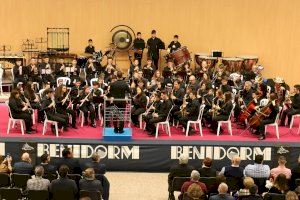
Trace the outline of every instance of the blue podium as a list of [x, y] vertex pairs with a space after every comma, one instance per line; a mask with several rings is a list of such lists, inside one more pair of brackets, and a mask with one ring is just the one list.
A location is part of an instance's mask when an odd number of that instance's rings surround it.
[[104, 128], [103, 131], [103, 140], [106, 141], [131, 141], [132, 139], [132, 129], [130, 128], [124, 128], [124, 133], [116, 133], [114, 132], [114, 128]]

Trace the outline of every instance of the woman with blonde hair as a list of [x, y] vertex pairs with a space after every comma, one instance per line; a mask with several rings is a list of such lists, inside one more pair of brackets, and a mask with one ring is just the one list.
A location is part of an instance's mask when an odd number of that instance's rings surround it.
[[238, 196], [245, 196], [250, 195], [249, 189], [255, 184], [253, 178], [249, 177], [245, 177], [243, 181], [244, 189], [240, 189], [238, 192]]
[[297, 194], [293, 191], [289, 191], [289, 193], [288, 191], [285, 197], [287, 197], [284, 199], [289, 200], [299, 200], [299, 198]]
[[190, 185], [188, 189], [186, 194], [184, 194], [183, 200], [205, 200], [206, 198], [206, 196], [202, 190], [200, 186], [195, 183], [194, 183]]

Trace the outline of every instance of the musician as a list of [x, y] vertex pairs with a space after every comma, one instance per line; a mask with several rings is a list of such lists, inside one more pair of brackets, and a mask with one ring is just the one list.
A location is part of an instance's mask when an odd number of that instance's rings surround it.
[[94, 128], [96, 128], [95, 117], [95, 107], [92, 101], [93, 97], [92, 98], [91, 92], [89, 86], [88, 87], [87, 85], [83, 87], [83, 91], [81, 93], [79, 97], [79, 104], [80, 102], [79, 108], [84, 114], [84, 120], [85, 118], [84, 125], [88, 125], [88, 114], [90, 118], [90, 125]]
[[100, 88], [104, 91], [102, 92], [106, 92], [108, 88], [107, 82], [106, 84], [104, 80], [104, 75], [102, 74], [100, 74], [98, 79], [99, 87]]
[[64, 85], [60, 85], [56, 90], [54, 95], [55, 99], [56, 109], [57, 113], [65, 115], [69, 115], [68, 114], [72, 117], [72, 128], [77, 129], [76, 124], [76, 113], [74, 110], [70, 109], [69, 110], [70, 100], [70, 94], [71, 90], [68, 91], [66, 86]]
[[164, 80], [164, 78], [161, 74], [159, 70], [156, 70], [154, 73], [149, 86], [148, 89], [154, 90], [156, 86], [157, 82], [163, 82]]
[[173, 79], [174, 71], [174, 64], [172, 59], [169, 59], [167, 63], [167, 64], [166, 68], [165, 66], [162, 73], [164, 78], [163, 85], [164, 86], [166, 86], [168, 84], [172, 84], [173, 82], [172, 77]]
[[42, 78], [44, 83], [50, 82], [51, 87], [52, 87], [56, 84], [56, 80], [53, 75], [53, 71], [55, 70], [52, 69], [52, 65], [49, 61], [49, 57], [44, 57], [42, 64], [41, 62], [39, 69], [40, 67]]
[[[110, 96], [112, 97], [112, 101], [114, 99], [125, 99], [126, 93], [130, 93], [130, 89], [126, 82], [123, 79], [123, 75], [121, 71], [118, 71], [117, 74], [117, 81], [111, 83], [110, 88]], [[124, 121], [121, 119], [125, 117], [123, 116], [118, 116], [119, 118], [119, 120], [114, 120], [114, 132], [117, 133], [124, 133], [123, 127], [124, 129]], [[124, 101], [116, 101], [115, 100], [114, 105], [121, 109], [124, 109], [126, 106], [126, 102]]]
[[199, 85], [197, 81], [195, 76], [193, 75], [192, 74], [189, 78], [189, 80], [188, 84], [192, 89], [197, 91], [199, 89]]
[[156, 35], [156, 30], [152, 30], [151, 34], [151, 38], [147, 40], [148, 53], [148, 57], [151, 57], [154, 63], [155, 69], [155, 70], [158, 69], [159, 51], [161, 49], [165, 49], [165, 46], [161, 39], [157, 38]]
[[40, 75], [40, 70], [38, 68], [37, 63], [37, 59], [33, 58], [30, 59], [30, 63], [27, 67], [27, 68], [29, 72], [29, 80], [32, 82], [36, 82], [38, 83], [40, 88], [42, 88], [42, 83], [43, 83], [41, 78]]
[[161, 94], [162, 102], [159, 108], [151, 115], [147, 115], [145, 118], [146, 125], [146, 129], [149, 133], [147, 134], [151, 135], [154, 135], [155, 133], [155, 124], [159, 122], [165, 121], [171, 108], [172, 108], [172, 103], [168, 96], [167, 91], [162, 91]]
[[141, 88], [137, 87], [136, 92], [137, 90], [137, 94], [133, 97], [133, 101], [132, 102], [133, 106], [131, 112], [131, 117], [132, 123], [136, 126], [138, 126], [139, 122], [138, 119], [139, 115], [145, 112], [146, 110], [147, 103], [147, 99], [145, 94]]
[[71, 89], [70, 96], [71, 96], [71, 100], [73, 105], [73, 108], [78, 111], [80, 111], [76, 108], [78, 107], [76, 106], [80, 104], [79, 99], [80, 101], [80, 94], [82, 90], [81, 83], [82, 85], [81, 79], [77, 79], [74, 85]]
[[36, 109], [38, 110], [37, 117], [37, 121], [41, 123], [44, 121], [44, 114], [42, 110], [41, 111], [40, 98], [35, 94], [34, 87], [34, 86], [32, 82], [30, 81], [28, 81], [25, 88], [24, 93], [24, 95], [28, 100], [32, 109]]
[[284, 126], [285, 125], [286, 117], [288, 117], [288, 121], [287, 125], [289, 126], [291, 121], [292, 116], [298, 114], [300, 114], [300, 85], [294, 85], [294, 96], [286, 102], [288, 106], [288, 108], [282, 112], [281, 121], [280, 126]]
[[[42, 99], [41, 104], [41, 110], [46, 112], [47, 118], [50, 120], [58, 122], [58, 128], [65, 128], [66, 131], [68, 126], [68, 121], [69, 119], [67, 115], [57, 113], [56, 110], [56, 106], [54, 96], [54, 92], [51, 88], [44, 91], [45, 97]], [[55, 133], [55, 127], [56, 126], [52, 125], [51, 126], [52, 133]]]
[[99, 120], [98, 112], [97, 112], [99, 108], [100, 104], [104, 102], [103, 90], [100, 89], [100, 85], [99, 82], [93, 82], [92, 84], [93, 88], [91, 92], [92, 92], [92, 101], [95, 107], [96, 114], [96, 118], [98, 118]]
[[[224, 104], [223, 102], [222, 106], [216, 106], [215, 110], [212, 112], [215, 112], [215, 115], [213, 115], [211, 124], [211, 128], [212, 132], [217, 133], [217, 127], [218, 121], [223, 121], [228, 120], [229, 117], [233, 107], [232, 100], [232, 95], [230, 92], [226, 92], [223, 96], [224, 100]], [[222, 132], [222, 129], [219, 131]]]
[[262, 120], [260, 124], [257, 128], [256, 132], [253, 134], [257, 134], [260, 135], [259, 141], [260, 140], [264, 140], [266, 136], [265, 133], [265, 125], [270, 124], [275, 122], [276, 118], [277, 115], [279, 111], [279, 107], [277, 99], [276, 99], [277, 97], [275, 93], [271, 93], [268, 99], [269, 99], [269, 102], [267, 106], [268, 107], [271, 109], [271, 113]]
[[228, 79], [230, 79], [226, 76], [224, 76], [221, 81], [221, 83], [220, 88], [223, 93], [230, 92], [232, 92], [232, 88], [231, 87], [228, 83]]
[[147, 64], [145, 65], [144, 66], [142, 69], [144, 77], [145, 78], [147, 79], [147, 82], [150, 82], [153, 76], [155, 67], [152, 62], [152, 59], [150, 58], [147, 59]]
[[29, 106], [24, 102], [20, 99], [20, 95], [18, 91], [16, 90], [12, 90], [9, 99], [9, 105], [11, 112], [13, 118], [18, 119], [23, 119], [25, 123], [26, 132], [27, 134], [31, 134], [33, 130], [32, 127], [33, 123], [32, 120], [31, 113], [29, 110]]
[[134, 59], [137, 59], [141, 65], [142, 62], [140, 61], [142, 61], [143, 51], [145, 47], [145, 41], [142, 39], [141, 32], [138, 32], [137, 34], [137, 38], [133, 41], [134, 55]]
[[181, 46], [181, 45], [178, 41], [179, 36], [178, 35], [174, 35], [173, 40], [168, 46], [168, 52], [172, 53], [179, 49]]
[[244, 85], [244, 89], [242, 91], [241, 90], [239, 95], [240, 97], [238, 99], [238, 103], [236, 103], [235, 109], [234, 113], [235, 112], [234, 116], [238, 117], [240, 115], [241, 109], [242, 109], [248, 106], [251, 101], [253, 100], [253, 96], [252, 83], [250, 81], [246, 81]]
[[85, 53], [92, 54], [95, 52], [95, 47], [93, 45], [93, 40], [91, 39], [88, 40], [88, 45], [85, 49]]
[[26, 66], [22, 66], [22, 61], [21, 59], [17, 59], [15, 64], [13, 68], [14, 82], [14, 87], [16, 87], [19, 82], [20, 82], [25, 85], [27, 81], [29, 76], [28, 69]]
[[142, 91], [143, 92], [146, 94], [148, 91], [147, 92], [147, 87], [146, 87], [144, 82], [141, 78], [140, 80], [139, 78], [138, 83], [136, 86], [134, 82], [131, 84], [130, 91], [132, 96], [138, 95], [137, 94], [137, 88], [140, 88]]
[[63, 77], [65, 76], [65, 69], [66, 67], [64, 63], [64, 59], [63, 58], [59, 58], [57, 63], [55, 65], [55, 72], [56, 78]]
[[[187, 131], [187, 123], [189, 120], [196, 121], [198, 117], [199, 113], [199, 110], [200, 106], [199, 101], [196, 96], [196, 92], [194, 91], [193, 91], [188, 94], [189, 95], [190, 103], [189, 102], [186, 106], [186, 108], [182, 108], [182, 110], [181, 117], [179, 118], [179, 122]], [[191, 127], [190, 131], [193, 132], [192, 128]]]
[[185, 91], [184, 89], [180, 87], [180, 84], [178, 80], [175, 80], [173, 84], [173, 88], [172, 93], [171, 92], [170, 98], [173, 103], [173, 108], [171, 112], [171, 116], [174, 116], [175, 112], [179, 111], [180, 109], [181, 104], [182, 106], [184, 95], [185, 95]]
[[66, 67], [66, 74], [71, 80], [71, 85], [73, 85], [79, 78], [80, 80], [79, 74], [80, 76], [80, 68], [77, 64], [77, 60], [75, 59], [73, 59], [71, 63], [71, 66]]
[[97, 68], [94, 62], [93, 63], [93, 59], [94, 58], [90, 57], [89, 56], [87, 64], [85, 66], [86, 76], [86, 80], [89, 85], [91, 79], [96, 77], [97, 73]]
[[139, 72], [137, 71], [141, 70], [140, 62], [139, 59], [135, 58], [133, 62], [130, 67], [129, 72], [129, 78], [132, 79], [134, 71], [135, 72]]
[[113, 59], [112, 57], [108, 57], [107, 59], [107, 63], [104, 67], [105, 71], [104, 70], [105, 77], [105, 81], [106, 83], [110, 81], [112, 75], [115, 75], [115, 73], [117, 70], [117, 68], [115, 64], [113, 64]]

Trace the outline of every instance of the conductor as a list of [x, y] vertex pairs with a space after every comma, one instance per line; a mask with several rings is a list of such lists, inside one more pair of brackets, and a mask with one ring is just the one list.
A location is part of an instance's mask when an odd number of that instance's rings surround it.
[[[123, 79], [123, 75], [121, 71], [118, 71], [117, 74], [117, 81], [113, 82], [110, 86], [110, 95], [113, 102], [113, 99], [125, 99], [125, 94], [130, 92], [130, 89], [128, 85]], [[124, 133], [124, 129], [123, 131], [124, 125], [124, 116], [120, 116], [119, 114], [118, 119], [120, 120], [114, 120], [113, 125], [114, 123], [114, 132], [117, 133]], [[124, 109], [126, 106], [126, 101], [116, 101], [112, 103], [116, 106], [116, 107], [120, 109]]]

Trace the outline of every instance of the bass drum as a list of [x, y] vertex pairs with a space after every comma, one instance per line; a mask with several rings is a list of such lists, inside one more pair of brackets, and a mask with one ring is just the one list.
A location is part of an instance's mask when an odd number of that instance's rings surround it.
[[222, 58], [222, 62], [226, 67], [226, 71], [228, 71], [232, 73], [236, 72], [240, 72], [242, 70], [243, 62], [244, 60], [240, 58]]
[[206, 61], [208, 68], [214, 67], [217, 62], [218, 61], [216, 57], [211, 57], [211, 56], [199, 53], [196, 53], [195, 55], [195, 59], [196, 63], [198, 66], [202, 66], [202, 62], [205, 61]]
[[248, 55], [250, 56], [244, 55], [246, 56], [238, 56], [238, 58], [240, 58], [244, 60], [243, 63], [243, 70], [247, 71], [251, 71], [254, 64], [255, 65], [256, 65], [258, 61], [258, 57], [256, 56], [252, 56]]
[[169, 54], [168, 55], [167, 57], [171, 59], [173, 59], [175, 67], [182, 65], [187, 62], [191, 61], [191, 58], [190, 53], [185, 45], [184, 47], [182, 47], [177, 50], [176, 51]]

